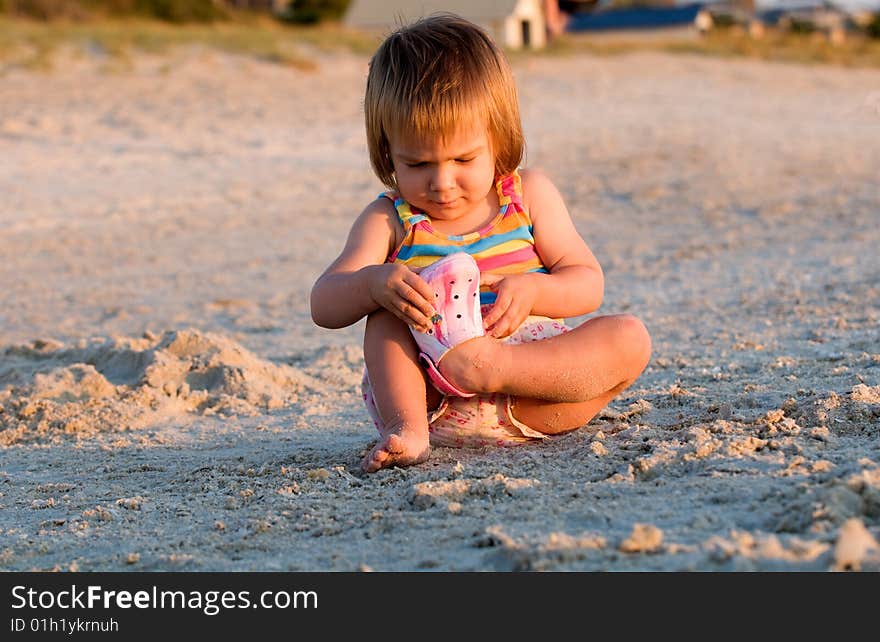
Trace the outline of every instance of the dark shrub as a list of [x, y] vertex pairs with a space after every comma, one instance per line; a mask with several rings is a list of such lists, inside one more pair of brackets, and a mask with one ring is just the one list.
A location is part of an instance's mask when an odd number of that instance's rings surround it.
[[338, 20], [344, 15], [350, 4], [350, 0], [293, 0], [286, 11], [281, 14], [282, 19], [301, 24], [312, 24], [326, 20]]
[[226, 14], [211, 0], [135, 0], [134, 7], [136, 12], [172, 22], [209, 22], [224, 18]]
[[720, 13], [712, 16], [713, 20], [713, 27], [720, 29], [725, 29], [730, 28], [738, 24], [734, 16], [728, 13]]
[[876, 39], [880, 39], [880, 11], [873, 14], [873, 18], [867, 26], [866, 31], [868, 36]]
[[817, 29], [816, 25], [811, 19], [793, 17], [789, 22], [789, 29], [792, 33], [809, 34], [814, 33]]

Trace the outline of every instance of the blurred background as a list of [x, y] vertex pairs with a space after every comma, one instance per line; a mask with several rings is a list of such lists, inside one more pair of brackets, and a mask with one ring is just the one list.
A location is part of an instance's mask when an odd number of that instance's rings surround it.
[[161, 20], [179, 24], [241, 21], [261, 15], [270, 16], [282, 23], [303, 25], [333, 22], [360, 29], [386, 29], [397, 22], [440, 10], [453, 11], [478, 22], [509, 48], [542, 48], [563, 34], [582, 33], [615, 33], [638, 31], [643, 35], [688, 35], [730, 30], [736, 35], [747, 33], [751, 39], [760, 39], [780, 33], [820, 35], [839, 46], [849, 38], [880, 37], [880, 2], [876, 0], [719, 0], [703, 2], [683, 0], [521, 0], [474, 2], [440, 0], [432, 2], [399, 0], [388, 2], [373, 0], [0, 0], [0, 13], [10, 17], [46, 21], [92, 22], [103, 19], [137, 18]]
[[[350, 220], [380, 188], [367, 164], [360, 105], [368, 56], [395, 25], [438, 10], [454, 11], [484, 26], [506, 48], [518, 78], [528, 142], [528, 162], [551, 171], [592, 243], [624, 238], [626, 225], [657, 224], [649, 253], [667, 256], [683, 238], [679, 229], [662, 248], [657, 242], [680, 216], [683, 231], [695, 222], [739, 220], [766, 233], [768, 226], [748, 213], [775, 208], [805, 214], [799, 203], [812, 192], [847, 201], [866, 188], [860, 181], [871, 174], [880, 90], [872, 71], [880, 67], [880, 7], [877, 0], [734, 0], [678, 3], [667, 0], [437, 0], [0, 0], [0, 224], [43, 252], [11, 252], [5, 262], [7, 290], [0, 292], [1, 339], [28, 340], [37, 331], [64, 337], [195, 324], [245, 332], [248, 345], [265, 348], [293, 321], [295, 337], [315, 335], [306, 306], [309, 284], [339, 248]], [[358, 341], [354, 333], [321, 333], [322, 341]], [[633, 250], [600, 256], [609, 269]]]
[[[876, 128], [880, 111], [880, 8], [875, 0], [680, 3], [648, 1], [456, 0], [429, 2], [350, 0], [0, 0], [0, 218], [9, 246], [33, 249], [5, 253], [0, 294], [0, 339], [25, 342], [37, 333], [67, 339], [85, 334], [138, 333], [191, 325], [230, 332], [254, 350], [282, 350], [277, 343], [358, 343], [359, 328], [329, 333], [311, 325], [307, 303], [310, 284], [340, 248], [352, 217], [382, 188], [368, 167], [360, 104], [369, 54], [395, 25], [439, 9], [457, 12], [480, 24], [505, 46], [518, 80], [528, 147], [527, 164], [544, 168], [558, 183], [578, 224], [610, 274], [609, 303], [637, 308], [648, 267], [696, 252], [700, 289], [692, 298], [709, 306], [717, 281], [706, 280], [705, 252], [719, 256], [731, 248], [685, 249], [688, 237], [738, 235], [759, 234], [745, 246], [760, 248], [777, 226], [780, 242], [792, 239], [788, 225], [821, 226], [831, 210], [848, 219], [875, 202]], [[712, 259], [722, 281], [757, 265], [743, 256]]]

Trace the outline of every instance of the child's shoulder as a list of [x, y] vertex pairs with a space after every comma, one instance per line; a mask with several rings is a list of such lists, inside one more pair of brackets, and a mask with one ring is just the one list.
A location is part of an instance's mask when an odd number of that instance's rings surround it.
[[522, 189], [522, 195], [523, 203], [533, 219], [537, 215], [546, 210], [547, 203], [557, 203], [561, 198], [559, 192], [552, 180], [540, 169], [533, 168], [519, 170]]
[[520, 168], [517, 172], [520, 178], [524, 194], [528, 190], [540, 190], [545, 189], [549, 186], [555, 188], [551, 180], [541, 168]]
[[354, 225], [355, 227], [372, 231], [372, 234], [387, 236], [389, 252], [403, 241], [404, 229], [393, 200], [394, 194], [388, 193], [392, 198], [386, 197], [384, 192], [365, 206]]
[[363, 213], [370, 215], [397, 218], [397, 211], [395, 205], [396, 194], [392, 191], [387, 191], [379, 194], [374, 200], [367, 204]]
[[370, 221], [374, 222], [381, 221], [386, 221], [391, 226], [395, 225], [400, 225], [399, 217], [395, 205], [393, 192], [383, 192], [365, 206], [357, 220], [360, 222]]

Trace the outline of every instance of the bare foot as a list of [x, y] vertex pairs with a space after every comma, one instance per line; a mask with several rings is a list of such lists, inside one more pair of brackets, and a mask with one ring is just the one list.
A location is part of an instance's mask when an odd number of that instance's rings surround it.
[[396, 466], [407, 466], [419, 463], [427, 459], [430, 452], [428, 433], [426, 427], [411, 427], [405, 423], [396, 428], [392, 428], [381, 437], [379, 441], [361, 462], [361, 467], [364, 472], [371, 473], [387, 467]]

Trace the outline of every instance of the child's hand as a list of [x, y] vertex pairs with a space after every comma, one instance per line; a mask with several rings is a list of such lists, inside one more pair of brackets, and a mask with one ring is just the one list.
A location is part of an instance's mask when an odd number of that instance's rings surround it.
[[433, 298], [433, 291], [417, 273], [404, 265], [392, 263], [373, 266], [369, 283], [370, 294], [376, 304], [388, 310], [411, 327], [424, 333], [434, 327], [430, 320], [435, 314], [435, 310], [431, 302]]
[[488, 334], [497, 338], [507, 337], [517, 329], [531, 312], [538, 295], [537, 282], [528, 274], [497, 275], [483, 274], [481, 278], [481, 283], [489, 286], [492, 291], [496, 292], [497, 297], [493, 306], [483, 319], [485, 328]]

